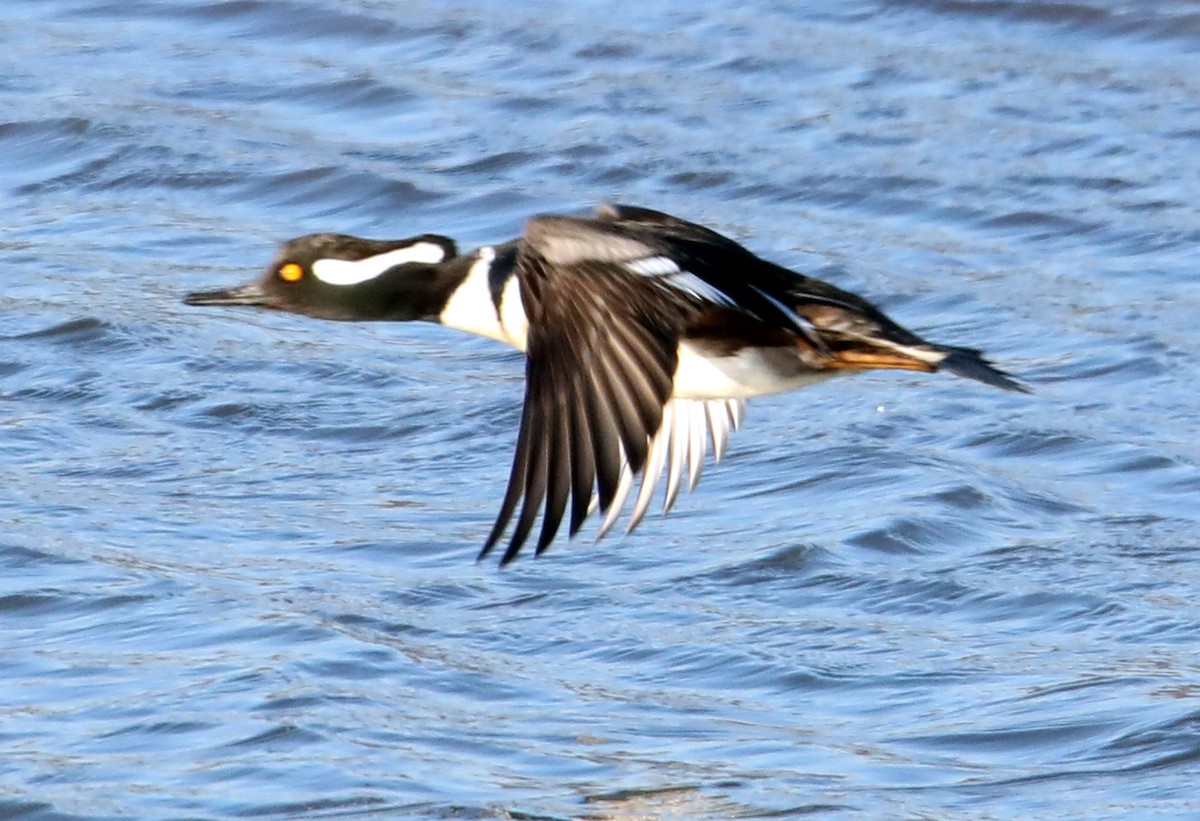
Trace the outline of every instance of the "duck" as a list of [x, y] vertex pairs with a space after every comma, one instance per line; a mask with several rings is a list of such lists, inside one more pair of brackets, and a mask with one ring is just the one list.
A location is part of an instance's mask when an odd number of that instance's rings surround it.
[[731, 434], [740, 427], [746, 401], [870, 370], [944, 371], [1004, 390], [1028, 393], [1028, 386], [990, 362], [979, 349], [932, 343], [897, 323], [861, 296], [769, 261], [714, 230], [659, 211], [627, 205], [602, 205], [586, 216], [549, 214], [530, 217], [518, 239], [461, 253], [453, 239], [435, 233], [394, 240], [373, 240], [335, 233], [310, 234], [284, 242], [260, 279], [239, 287], [186, 294], [185, 304], [196, 306], [247, 306], [339, 321], [428, 321], [502, 342], [525, 353], [525, 396], [511, 469], [498, 514], [478, 556], [482, 561], [502, 542], [515, 515], [517, 519], [499, 560], [502, 567], [519, 557], [540, 517], [534, 555], [547, 551], [565, 519], [572, 538], [596, 509], [603, 515], [596, 540], [610, 531], [633, 493], [627, 535], [645, 518], [664, 474], [663, 514], [672, 508], [683, 485], [695, 489], [709, 452], [719, 463]]

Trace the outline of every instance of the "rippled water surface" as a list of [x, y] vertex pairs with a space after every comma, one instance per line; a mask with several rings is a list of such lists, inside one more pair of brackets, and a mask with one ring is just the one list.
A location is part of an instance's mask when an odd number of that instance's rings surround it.
[[[1193, 2], [713, 2], [444, 3], [379, 0], [5, 0], [0, 26], [0, 819], [377, 817], [575, 819], [1200, 817], [1200, 424], [1197, 420], [1200, 204], [1200, 16]], [[181, 294], [251, 279], [283, 238], [321, 229], [388, 237], [438, 230], [469, 246], [513, 237], [529, 213], [582, 209], [609, 199], [652, 206], [707, 223], [769, 257], [870, 295], [906, 324], [946, 342], [983, 347], [1036, 388], [1026, 397], [943, 376], [872, 375], [753, 403], [728, 457], [670, 517], [593, 546], [585, 537], [502, 571], [473, 561], [503, 491], [523, 392], [520, 354], [430, 325], [360, 325], [182, 306]]]

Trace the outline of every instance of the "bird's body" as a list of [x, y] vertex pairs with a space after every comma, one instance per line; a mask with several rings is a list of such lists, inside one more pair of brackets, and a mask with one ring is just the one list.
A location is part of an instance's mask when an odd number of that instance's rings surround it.
[[494, 547], [521, 506], [502, 564], [515, 559], [541, 513], [536, 553], [547, 548], [569, 509], [569, 532], [574, 536], [594, 503], [606, 514], [599, 535], [611, 528], [641, 473], [629, 531], [643, 518], [662, 472], [668, 473], [664, 511], [671, 506], [685, 478], [694, 487], [710, 443], [719, 460], [730, 432], [739, 425], [745, 399], [799, 388], [843, 373], [882, 368], [953, 372], [1006, 389], [1024, 389], [972, 349], [935, 345], [902, 328], [861, 297], [770, 263], [716, 232], [653, 210], [605, 205], [591, 218], [543, 216], [530, 219], [520, 240], [459, 255], [453, 241], [433, 234], [386, 243], [332, 234], [311, 235], [287, 242], [262, 280], [243, 288], [189, 295], [189, 304], [247, 304], [340, 320], [428, 320], [503, 342], [527, 353], [525, 403], [508, 490], [481, 557]]

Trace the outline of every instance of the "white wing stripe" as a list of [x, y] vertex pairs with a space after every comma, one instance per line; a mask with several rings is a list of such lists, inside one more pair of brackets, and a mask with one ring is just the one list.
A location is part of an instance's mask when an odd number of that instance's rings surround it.
[[790, 318], [799, 329], [803, 331], [809, 342], [824, 350], [824, 343], [817, 333], [814, 325], [795, 310], [756, 286], [751, 286], [753, 290], [770, 303], [784, 315]]
[[681, 269], [675, 261], [669, 257], [663, 256], [653, 256], [634, 260], [624, 263], [624, 267], [631, 272], [642, 276], [655, 277], [669, 276], [675, 274], [680, 273]]
[[674, 259], [666, 256], [654, 256], [633, 260], [623, 263], [624, 267], [632, 273], [655, 280], [662, 286], [681, 291], [703, 300], [723, 305], [733, 305], [734, 302], [729, 295], [691, 272], [682, 269]]
[[[639, 525], [647, 513], [665, 470], [667, 479], [664, 497], [663, 514], [668, 513], [678, 498], [686, 472], [689, 491], [694, 490], [699, 480], [708, 451], [709, 436], [713, 445], [714, 462], [719, 461], [725, 452], [731, 431], [740, 425], [744, 402], [740, 400], [694, 400], [673, 398], [664, 405], [659, 429], [649, 441], [646, 459], [637, 493], [625, 532], [629, 533]], [[597, 542], [613, 528], [629, 498], [635, 478], [621, 447], [622, 469], [614, 498], [596, 534]], [[598, 496], [593, 494], [589, 515], [598, 507]]]
[[687, 450], [689, 413], [683, 408], [678, 408], [673, 417], [673, 424], [669, 432], [669, 447], [670, 455], [667, 474], [667, 483], [663, 511], [664, 515], [672, 508], [678, 495], [687, 456]]
[[632, 486], [633, 476], [622, 446], [622, 467], [620, 479], [611, 504], [597, 533], [596, 540], [602, 539], [612, 527], [619, 517]]
[[[627, 536], [637, 526], [644, 517], [652, 501], [655, 489], [661, 477], [667, 457], [669, 436], [656, 435], [651, 442], [637, 498], [626, 531]], [[667, 402], [663, 409], [663, 420], [659, 430], [670, 430], [673, 423], [673, 416], [678, 408], [673, 400]]]
[[700, 478], [706, 454], [707, 428], [704, 402], [689, 402], [687, 409], [690, 415], [689, 426], [689, 477], [688, 486], [689, 492], [694, 490]]
[[712, 439], [714, 462], [719, 463], [723, 457], [729, 434], [729, 422], [727, 410], [723, 402], [711, 401], [704, 404], [710, 435]]
[[742, 422], [745, 405], [744, 400], [730, 399], [725, 402], [726, 408], [733, 430], [736, 431], [740, 428]]

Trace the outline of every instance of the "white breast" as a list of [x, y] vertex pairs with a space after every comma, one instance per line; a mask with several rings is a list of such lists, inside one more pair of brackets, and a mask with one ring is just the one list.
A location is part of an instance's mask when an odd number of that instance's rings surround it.
[[511, 345], [523, 351], [526, 347], [527, 333], [527, 322], [521, 299], [517, 279], [514, 275], [508, 279], [502, 292], [499, 311], [492, 298], [489, 276], [495, 253], [493, 247], [485, 246], [476, 251], [477, 258], [463, 281], [454, 291], [439, 316], [440, 323], [448, 327], [491, 338]]
[[500, 307], [500, 322], [505, 335], [505, 341], [522, 351], [527, 349], [528, 321], [524, 309], [517, 277], [513, 275], [507, 282], [502, 292]]

